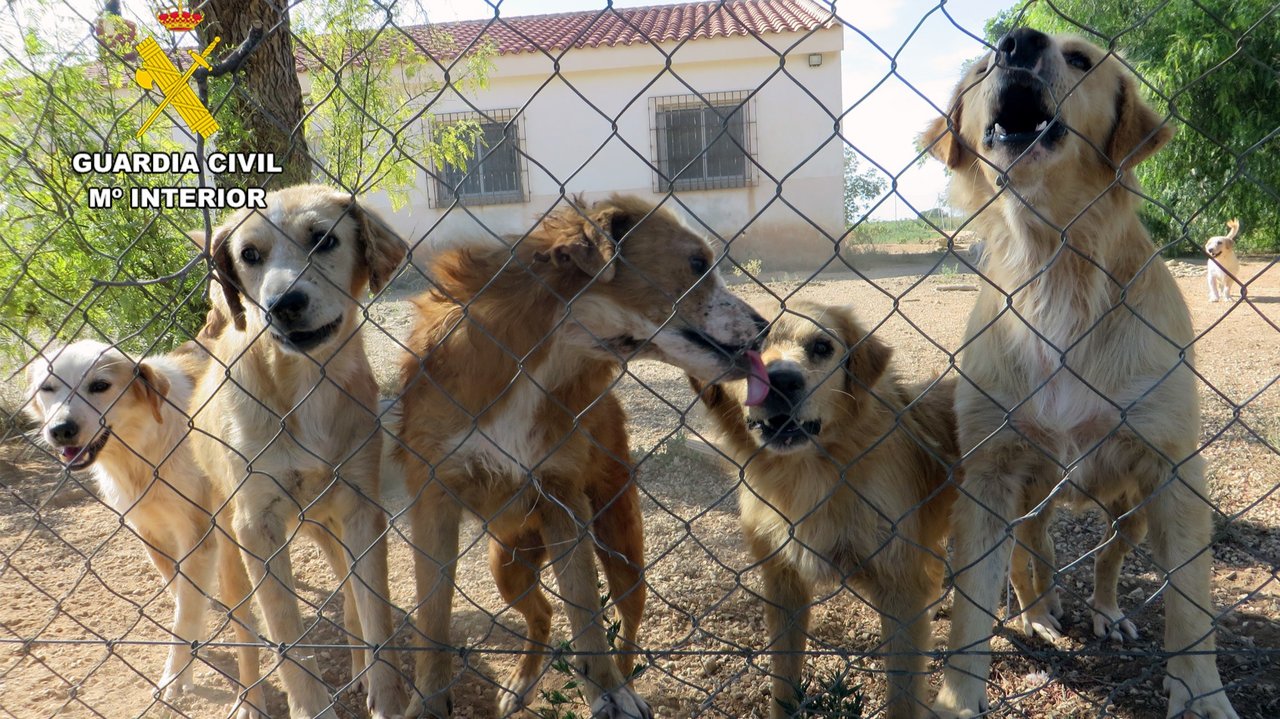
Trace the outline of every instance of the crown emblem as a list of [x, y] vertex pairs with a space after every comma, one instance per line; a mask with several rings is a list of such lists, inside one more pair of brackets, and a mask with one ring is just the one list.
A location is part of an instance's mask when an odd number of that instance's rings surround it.
[[185, 32], [192, 31], [204, 18], [203, 14], [197, 11], [183, 10], [180, 4], [178, 6], [158, 13], [156, 17], [161, 24], [172, 32]]

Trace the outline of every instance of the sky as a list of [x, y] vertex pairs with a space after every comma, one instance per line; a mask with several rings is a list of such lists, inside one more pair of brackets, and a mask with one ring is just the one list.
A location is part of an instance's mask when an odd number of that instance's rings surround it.
[[[846, 108], [857, 103], [844, 122], [844, 136], [867, 157], [898, 178], [898, 192], [903, 198], [891, 197], [872, 215], [873, 219], [897, 219], [915, 216], [909, 204], [922, 211], [941, 205], [946, 182], [941, 164], [931, 160], [920, 166], [916, 161], [915, 138], [937, 112], [934, 106], [945, 108], [964, 62], [985, 51], [979, 40], [986, 19], [1014, 4], [1014, 0], [959, 0], [945, 3], [946, 13], [940, 12], [938, 0], [838, 0], [836, 13], [852, 27], [845, 26], [842, 60], [843, 102]], [[601, 9], [607, 0], [500, 0], [496, 12], [508, 16]], [[496, 9], [484, 0], [429, 0], [426, 11], [432, 23], [493, 17]], [[614, 7], [666, 4], [655, 0], [613, 0]], [[890, 73], [896, 56], [896, 73], [885, 80]]]
[[[846, 108], [855, 105], [844, 120], [844, 134], [860, 152], [897, 178], [899, 197], [891, 197], [873, 215], [873, 219], [898, 219], [915, 215], [907, 203], [921, 211], [941, 205], [946, 181], [941, 164], [931, 160], [920, 166], [916, 161], [915, 138], [937, 111], [934, 107], [945, 107], [963, 62], [982, 54], [983, 47], [978, 38], [987, 19], [1016, 0], [952, 0], [939, 9], [939, 0], [838, 0], [837, 13], [846, 23], [842, 58], [843, 102]], [[443, 22], [494, 17], [495, 11], [505, 16], [602, 9], [609, 0], [492, 0], [496, 7], [485, 0], [400, 0], [404, 22]], [[86, 20], [97, 16], [102, 0], [65, 0], [51, 3], [53, 11], [35, 15], [43, 25], [64, 28], [78, 39], [87, 39]], [[147, 17], [169, 0], [122, 0], [125, 17]], [[13, 42], [13, 24], [6, 18], [0, 19], [0, 46]], [[35, 0], [11, 0], [3, 15], [32, 9]], [[612, 0], [615, 7], [661, 4], [661, 0]], [[294, 0], [294, 8], [305, 12], [310, 0]]]

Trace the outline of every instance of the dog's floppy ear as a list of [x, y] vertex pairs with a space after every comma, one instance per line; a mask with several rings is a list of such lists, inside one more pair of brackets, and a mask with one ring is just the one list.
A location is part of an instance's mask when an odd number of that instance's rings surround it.
[[364, 258], [369, 274], [369, 290], [372, 295], [380, 292], [406, 257], [408, 250], [406, 243], [374, 212], [353, 201], [350, 206], [350, 211], [359, 224], [360, 240]]
[[158, 372], [145, 361], [137, 365], [138, 380], [133, 382], [131, 389], [139, 394], [141, 399], [148, 404], [156, 422], [160, 424], [163, 420], [161, 412], [162, 405], [170, 390], [171, 385], [166, 376]]
[[553, 244], [549, 253], [541, 253], [535, 257], [540, 260], [550, 260], [560, 267], [575, 265], [583, 272], [601, 282], [611, 282], [616, 272], [616, 265], [613, 260], [617, 252], [617, 243], [638, 221], [631, 211], [612, 201], [599, 202], [590, 212], [584, 213], [580, 201], [575, 200], [576, 207], [563, 212], [558, 220], [550, 218], [544, 225], [553, 235]]
[[1172, 137], [1175, 131], [1162, 117], [1143, 101], [1138, 92], [1136, 82], [1127, 75], [1122, 75], [1119, 80], [1116, 99], [1116, 116], [1114, 128], [1107, 147], [1108, 157], [1116, 167], [1127, 170], [1133, 168], [1164, 146]]
[[956, 169], [964, 163], [965, 148], [959, 135], [963, 110], [963, 96], [962, 91], [967, 85], [963, 80], [957, 86], [950, 101], [947, 115], [941, 115], [933, 119], [917, 139], [918, 147], [926, 150], [936, 159], [942, 162], [950, 169]]
[[852, 348], [846, 361], [847, 380], [851, 392], [859, 387], [868, 388], [874, 385], [887, 371], [893, 352], [892, 348], [874, 335], [865, 333], [859, 329], [852, 319], [846, 313], [841, 312], [843, 338], [847, 346]]
[[[214, 284], [220, 289], [225, 306], [225, 311], [238, 330], [245, 330], [245, 311], [242, 299], [239, 279], [230, 256], [229, 240], [232, 233], [231, 226], [229, 222], [214, 229], [210, 252], [215, 269], [210, 288], [210, 299], [213, 309], [207, 318], [206, 325], [220, 324], [213, 313], [219, 311], [219, 301], [214, 296], [216, 292]], [[188, 237], [203, 250], [205, 245], [203, 231], [188, 232]]]

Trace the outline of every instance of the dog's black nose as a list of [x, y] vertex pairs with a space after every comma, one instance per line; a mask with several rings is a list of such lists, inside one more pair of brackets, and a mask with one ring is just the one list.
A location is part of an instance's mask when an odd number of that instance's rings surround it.
[[769, 383], [773, 391], [791, 399], [805, 390], [805, 378], [799, 371], [791, 369], [781, 369], [777, 370], [770, 370], [767, 374]]
[[999, 63], [1009, 67], [1033, 69], [1049, 44], [1049, 35], [1026, 27], [1017, 29], [1001, 38], [996, 45], [999, 56]]
[[51, 439], [60, 444], [71, 444], [78, 437], [80, 430], [78, 424], [73, 420], [66, 420], [50, 427], [49, 432]]
[[282, 324], [292, 324], [301, 319], [307, 308], [309, 299], [306, 293], [299, 290], [291, 290], [268, 301], [268, 311], [272, 318]]

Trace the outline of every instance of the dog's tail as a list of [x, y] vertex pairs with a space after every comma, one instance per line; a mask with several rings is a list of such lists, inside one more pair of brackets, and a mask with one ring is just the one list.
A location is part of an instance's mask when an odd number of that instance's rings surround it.
[[1240, 220], [1238, 218], [1230, 220], [1226, 223], [1229, 228], [1229, 233], [1227, 236], [1227, 240], [1233, 241], [1236, 239], [1240, 231]]

